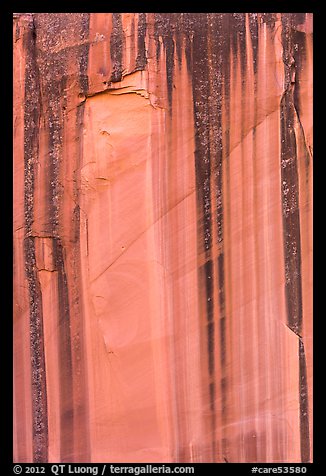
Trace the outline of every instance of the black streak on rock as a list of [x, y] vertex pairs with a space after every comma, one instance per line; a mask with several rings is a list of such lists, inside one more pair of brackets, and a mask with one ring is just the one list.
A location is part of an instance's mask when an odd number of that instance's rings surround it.
[[263, 22], [272, 30], [274, 29], [276, 20], [277, 20], [277, 16], [276, 13], [262, 13], [261, 16]]
[[[222, 39], [221, 48], [222, 46], [222, 68], [223, 86], [221, 89], [221, 93], [224, 100], [224, 118], [222, 142], [223, 146], [223, 159], [225, 163], [226, 176], [228, 176], [228, 171], [230, 151], [230, 74], [231, 48], [229, 31], [230, 25], [230, 19], [229, 15], [224, 15], [223, 18], [221, 33]], [[226, 375], [226, 359], [227, 355], [226, 342], [226, 320], [225, 297], [225, 256], [223, 250], [223, 257], [218, 264], [218, 269], [220, 274], [219, 283], [224, 283], [223, 287], [219, 284], [220, 307], [221, 317], [220, 326], [221, 344], [220, 357], [222, 373], [222, 377], [220, 383], [222, 420], [222, 424], [225, 425], [227, 421], [227, 389], [228, 381]], [[225, 458], [228, 456], [228, 440], [225, 435], [225, 431], [223, 427], [222, 432], [222, 453]]]
[[293, 31], [292, 36], [293, 34], [293, 54], [295, 69], [295, 79], [294, 98], [294, 102], [297, 114], [300, 116], [301, 112], [300, 107], [300, 92], [301, 74], [306, 58], [306, 33], [298, 31]]
[[306, 13], [293, 13], [291, 16], [294, 26], [301, 25], [305, 23]]
[[32, 382], [32, 410], [33, 414], [32, 418], [33, 424], [33, 461], [36, 463], [43, 463], [48, 461], [48, 427], [47, 404], [46, 381], [46, 372], [44, 346], [43, 317], [42, 306], [42, 295], [36, 265], [35, 245], [33, 237], [29, 237], [24, 240], [25, 268], [30, 299], [30, 340], [31, 360]]
[[297, 25], [295, 24], [292, 34], [293, 36], [293, 54], [295, 70], [294, 87], [294, 94], [293, 98], [295, 110], [300, 127], [302, 141], [305, 149], [306, 182], [309, 179], [310, 167], [309, 168], [311, 157], [311, 152], [308, 148], [305, 136], [304, 128], [301, 119], [301, 114], [302, 114], [300, 101], [301, 93], [301, 85], [303, 81], [306, 81], [302, 77], [302, 73], [306, 66], [307, 54], [306, 45], [307, 47], [306, 38], [307, 34], [296, 29]]
[[285, 270], [285, 290], [287, 310], [288, 325], [299, 337], [299, 357], [300, 381], [299, 388], [301, 457], [303, 462], [309, 461], [309, 425], [305, 354], [301, 337], [302, 331], [302, 293], [301, 270], [301, 252], [298, 173], [297, 154], [297, 147], [295, 131], [294, 79], [295, 75], [295, 60], [293, 54], [293, 32], [291, 25], [293, 18], [291, 14], [282, 14], [282, 31], [283, 57], [285, 76], [285, 91], [282, 97], [281, 105], [281, 182], [283, 214], [284, 244]]
[[139, 13], [138, 16], [138, 48], [136, 62], [136, 66], [135, 71], [144, 70], [146, 66], [147, 62], [145, 43], [145, 39], [147, 26], [146, 21], [146, 14], [144, 13]]
[[178, 62], [179, 69], [181, 68], [182, 62], [182, 46], [183, 48], [182, 40], [183, 36], [181, 31], [177, 29], [176, 34], [176, 50]]
[[178, 18], [178, 14], [163, 14], [155, 13], [154, 31], [154, 35], [156, 43], [156, 60], [160, 60], [160, 36], [162, 39], [165, 52], [167, 89], [170, 115], [172, 111], [173, 81], [174, 71], [175, 44], [174, 40], [175, 30], [175, 24]]
[[309, 423], [309, 416], [308, 393], [307, 376], [306, 361], [304, 345], [302, 339], [299, 339], [299, 381], [300, 403], [300, 436], [301, 458], [302, 463], [306, 463], [310, 462], [310, 446]]
[[185, 52], [186, 62], [188, 74], [192, 74], [192, 41], [194, 33], [194, 15], [189, 13], [185, 13], [183, 14], [182, 23], [182, 27], [184, 34], [185, 47], [184, 45]]
[[[208, 98], [209, 110], [210, 144], [210, 155], [212, 164], [213, 178], [213, 198], [214, 208], [216, 212], [216, 236], [214, 239], [218, 249], [218, 256], [215, 262], [215, 271], [214, 276], [217, 276], [219, 312], [218, 330], [219, 342], [220, 377], [221, 417], [222, 426], [226, 420], [226, 389], [225, 387], [226, 341], [225, 289], [223, 240], [224, 234], [223, 184], [223, 138], [222, 115], [222, 101], [224, 90], [224, 80], [223, 76], [224, 68], [224, 62], [229, 63], [230, 52], [224, 49], [229, 46], [226, 42], [224, 27], [224, 23], [227, 19], [227, 15], [215, 14], [209, 16], [209, 30], [208, 34], [209, 46], [208, 66], [209, 72], [210, 93]], [[225, 438], [222, 438], [222, 453], [225, 458]], [[229, 29], [226, 36], [229, 37]]]
[[285, 67], [285, 91], [282, 97], [281, 104], [281, 181], [283, 216], [284, 240], [285, 272], [285, 288], [287, 308], [288, 324], [291, 329], [296, 333], [300, 335], [302, 326], [302, 300], [301, 277], [301, 251], [300, 228], [299, 203], [299, 194], [297, 154], [297, 147], [294, 122], [295, 114], [292, 79], [294, 67], [294, 61], [292, 55], [292, 49], [291, 32], [287, 16], [281, 18], [283, 25], [282, 38], [284, 51], [283, 54], [283, 59]]
[[123, 43], [123, 34], [121, 14], [119, 13], [112, 13], [112, 30], [111, 37], [110, 50], [112, 66], [112, 70], [111, 77], [110, 81], [115, 82], [121, 81], [122, 77], [122, 72], [123, 68], [122, 65]]
[[240, 58], [241, 73], [243, 78], [246, 74], [247, 53], [246, 48], [246, 13], [234, 13], [231, 18], [231, 29], [233, 40], [234, 53]]
[[[75, 169], [74, 184], [74, 194], [75, 200], [78, 204], [79, 192], [77, 174], [81, 167], [82, 153], [82, 136], [84, 112], [85, 108], [85, 103], [80, 105], [77, 111], [76, 120], [76, 133], [79, 140], [79, 146], [77, 156], [77, 161]], [[89, 42], [87, 42], [80, 47], [78, 58], [79, 69], [78, 80], [80, 89], [80, 93], [86, 96], [88, 92], [89, 83], [87, 74], [89, 50]], [[82, 14], [80, 38], [82, 40], [88, 39], [89, 35], [89, 30], [90, 14]], [[79, 243], [80, 235], [80, 207], [76, 205], [74, 212], [74, 218], [73, 222], [75, 227], [74, 240]]]
[[224, 253], [222, 253], [218, 256], [217, 267], [218, 265], [219, 288], [218, 287], [219, 292], [220, 316], [220, 361], [222, 370], [222, 374], [225, 369], [226, 345], [225, 330], [225, 301], [224, 278]]
[[[208, 101], [209, 93], [209, 80], [207, 62], [208, 51], [206, 30], [207, 28], [207, 20], [198, 18], [199, 28], [202, 23], [204, 31], [198, 30], [195, 35], [193, 41], [193, 52], [192, 75], [194, 113], [195, 135], [195, 158], [196, 180], [197, 201], [199, 208], [199, 236], [203, 236], [203, 250], [208, 257], [212, 244], [211, 219], [211, 188], [210, 184], [211, 174], [210, 147], [210, 135], [209, 126], [210, 122]], [[205, 19], [207, 16], [203, 14]]]
[[173, 83], [174, 61], [174, 42], [173, 38], [167, 37], [164, 41], [165, 48], [166, 54], [166, 72], [167, 84], [168, 98], [170, 109], [171, 111], [172, 103]]
[[210, 143], [209, 143], [213, 174], [213, 193], [215, 202], [217, 235], [217, 242], [221, 249], [223, 238], [223, 211], [222, 188], [222, 174], [223, 170], [222, 165], [223, 148], [222, 141], [222, 93], [223, 85], [222, 66], [223, 60], [222, 37], [222, 22], [223, 17], [214, 14], [210, 16], [209, 43], [210, 44], [208, 61], [210, 92], [208, 99], [209, 113]]
[[53, 239], [53, 257], [55, 266], [58, 271], [57, 277], [58, 281], [59, 325], [59, 351], [60, 387], [60, 426], [61, 430], [60, 461], [65, 462], [71, 462], [74, 454], [74, 434], [73, 429], [74, 417], [73, 394], [73, 382], [72, 359], [70, 324], [70, 315], [68, 289], [68, 283], [65, 269], [63, 245], [60, 239]]
[[245, 13], [234, 13], [229, 15], [229, 31], [231, 48], [233, 53], [233, 58], [240, 59], [240, 63], [242, 76], [244, 76], [246, 72], [246, 26]]
[[213, 264], [212, 260], [208, 260], [204, 265], [204, 274], [206, 285], [206, 295], [207, 299], [206, 306], [207, 330], [207, 334], [208, 338], [207, 342], [208, 362], [209, 375], [212, 377], [214, 376], [215, 367], [214, 354], [214, 318], [213, 295]]
[[205, 255], [204, 276], [199, 273], [199, 279], [204, 280], [203, 285], [205, 290], [207, 329], [209, 392], [211, 415], [212, 447], [212, 455], [213, 461], [215, 456], [215, 397], [216, 399], [214, 341], [215, 327], [214, 318], [213, 287], [214, 278], [212, 261], [210, 256], [212, 244], [211, 187], [211, 161], [210, 138], [210, 125], [212, 124], [209, 107], [210, 95], [210, 82], [208, 62], [210, 55], [208, 44], [208, 14], [194, 14], [193, 21], [194, 28], [192, 60], [192, 81], [194, 112], [195, 136], [195, 160], [197, 201], [199, 249], [199, 253]]
[[[80, 46], [80, 49], [78, 53], [79, 71], [79, 79], [78, 77], [81, 93], [86, 95], [88, 91], [88, 76], [87, 71], [88, 65], [89, 43], [90, 42], [86, 41], [86, 43]], [[88, 40], [89, 32], [90, 15], [91, 14], [87, 13], [82, 14], [81, 22], [80, 39], [82, 40]]]
[[255, 75], [257, 73], [258, 65], [258, 17], [257, 13], [249, 13], [249, 27], [250, 31], [252, 48], [253, 56], [253, 67]]
[[62, 135], [61, 110], [59, 102], [61, 94], [61, 85], [56, 79], [53, 78], [45, 83], [45, 90], [49, 106], [47, 120], [46, 124], [49, 132], [49, 152], [48, 157], [49, 181], [47, 185], [48, 189], [48, 194], [49, 200], [48, 204], [49, 220], [51, 228], [51, 232], [55, 237], [58, 233], [59, 219], [59, 202], [61, 194], [60, 173], [60, 166], [62, 143]]
[[[30, 342], [32, 386], [33, 463], [43, 463], [48, 461], [48, 426], [46, 380], [46, 370], [44, 348], [42, 297], [36, 266], [35, 245], [33, 236], [24, 239], [25, 270], [28, 286], [30, 301]], [[35, 27], [32, 17], [31, 22], [24, 38], [24, 44], [26, 51], [25, 88], [24, 121], [24, 176], [25, 180], [24, 199], [25, 227], [25, 235], [31, 233], [34, 216], [34, 197], [35, 165], [39, 152], [39, 137], [38, 132], [39, 128], [40, 112], [39, 106], [40, 102], [39, 76], [37, 64], [35, 38]]]

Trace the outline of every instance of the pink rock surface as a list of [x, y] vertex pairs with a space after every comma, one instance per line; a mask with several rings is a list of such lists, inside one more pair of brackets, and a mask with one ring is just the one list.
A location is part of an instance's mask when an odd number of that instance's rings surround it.
[[14, 461], [23, 462], [309, 462], [312, 455], [312, 14], [119, 14], [81, 13], [77, 14], [19, 14], [14, 17]]

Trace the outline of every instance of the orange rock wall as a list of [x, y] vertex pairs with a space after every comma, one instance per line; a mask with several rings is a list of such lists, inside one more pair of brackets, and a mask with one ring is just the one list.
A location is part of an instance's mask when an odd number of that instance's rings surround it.
[[312, 14], [147, 14], [69, 13], [63, 14], [19, 14], [14, 16], [14, 461], [22, 462], [311, 462], [312, 436]]

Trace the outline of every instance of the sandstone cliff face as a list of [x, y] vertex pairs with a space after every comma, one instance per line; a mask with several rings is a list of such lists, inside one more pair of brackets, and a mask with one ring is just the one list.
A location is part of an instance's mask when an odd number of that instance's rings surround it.
[[16, 462], [149, 462], [306, 462], [311, 460], [312, 370], [312, 223], [312, 19], [310, 14], [81, 14], [19, 14], [14, 17], [14, 457]]

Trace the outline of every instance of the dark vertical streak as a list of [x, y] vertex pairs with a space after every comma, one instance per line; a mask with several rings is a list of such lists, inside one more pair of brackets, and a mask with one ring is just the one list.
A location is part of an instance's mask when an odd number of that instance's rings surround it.
[[207, 333], [208, 338], [207, 339], [208, 365], [209, 375], [212, 379], [214, 376], [215, 365], [214, 358], [214, 318], [213, 295], [213, 264], [212, 260], [208, 260], [203, 267], [205, 283], [206, 283], [206, 295], [207, 299], [206, 304]]
[[[215, 381], [213, 380], [212, 379], [209, 383], [209, 387], [210, 405], [210, 410], [212, 414], [213, 418], [212, 424], [213, 422], [212, 429], [213, 431], [214, 432], [215, 426], [215, 406], [216, 390]], [[213, 452], [214, 452], [215, 447], [215, 443], [214, 442], [215, 438], [214, 433], [213, 434], [212, 436], [213, 440]], [[215, 456], [214, 453], [213, 454], [213, 460]], [[213, 332], [214, 332], [213, 328], [212, 331]]]
[[307, 181], [309, 174], [310, 152], [307, 145], [304, 131], [303, 126], [300, 119], [301, 113], [300, 97], [301, 95], [301, 73], [305, 65], [307, 59], [306, 42], [306, 33], [295, 30], [293, 33], [293, 41], [294, 45], [293, 50], [293, 54], [295, 69], [294, 99], [294, 105], [297, 117], [302, 135], [302, 140], [304, 145], [305, 151], [306, 177]]
[[222, 73], [223, 53], [223, 44], [222, 27], [223, 17], [214, 15], [211, 19], [212, 32], [210, 36], [210, 42], [211, 48], [209, 62], [210, 88], [210, 126], [212, 133], [210, 144], [214, 174], [214, 197], [216, 201], [216, 213], [217, 241], [218, 246], [222, 251], [223, 243], [223, 193], [222, 189], [223, 185], [223, 162], [222, 125], [222, 87], [223, 77]]
[[48, 205], [49, 221], [52, 235], [55, 237], [58, 233], [59, 217], [59, 198], [61, 194], [61, 185], [59, 179], [59, 175], [60, 159], [62, 143], [62, 127], [59, 106], [57, 103], [61, 93], [61, 89], [57, 80], [51, 78], [44, 86], [44, 90], [49, 102], [47, 124], [49, 136], [48, 137], [48, 146], [49, 150], [48, 159], [49, 181], [46, 185], [48, 189]]
[[231, 18], [231, 29], [233, 40], [233, 46], [234, 50], [237, 54], [240, 59], [241, 72], [242, 76], [245, 76], [246, 72], [247, 55], [246, 48], [246, 13], [234, 13]]
[[72, 366], [72, 356], [70, 326], [70, 315], [68, 289], [68, 283], [65, 269], [63, 245], [60, 239], [53, 239], [53, 258], [58, 274], [58, 292], [59, 314], [59, 353], [60, 385], [60, 407], [61, 411], [60, 416], [61, 438], [60, 455], [60, 461], [65, 462], [69, 462], [73, 459], [74, 441], [73, 423], [74, 417], [73, 394], [73, 388], [72, 381], [73, 377]]
[[25, 260], [25, 269], [28, 285], [30, 300], [30, 342], [31, 358], [32, 380], [32, 392], [33, 452], [33, 462], [38, 463], [43, 463], [48, 461], [48, 426], [47, 403], [46, 374], [44, 346], [43, 320], [42, 305], [42, 295], [37, 273], [34, 237], [25, 238], [24, 244]]
[[[225, 124], [222, 124], [222, 112], [219, 113], [219, 119], [221, 131], [221, 153], [218, 162], [217, 189], [217, 216], [218, 228], [217, 241], [220, 247], [220, 253], [217, 261], [220, 316], [220, 354], [221, 376], [220, 384], [221, 400], [222, 439], [221, 446], [223, 458], [228, 458], [227, 447], [228, 443], [225, 434], [224, 428], [227, 421], [227, 386], [228, 382], [227, 378], [226, 361], [227, 356], [226, 341], [226, 325], [225, 274], [224, 232], [223, 182], [223, 159], [228, 165], [230, 150], [230, 137], [229, 133], [230, 127], [230, 118], [229, 114], [230, 104], [230, 62], [232, 57], [231, 46], [230, 29], [232, 24], [230, 15], [223, 15], [219, 29], [221, 38], [219, 60], [222, 79], [219, 84], [219, 95], [223, 99], [225, 114]], [[222, 110], [222, 102], [220, 107]]]
[[193, 19], [195, 30], [193, 38], [192, 63], [192, 80], [194, 111], [195, 137], [195, 162], [198, 217], [198, 235], [201, 240], [199, 244], [199, 253], [205, 255], [204, 275], [200, 271], [199, 278], [205, 289], [206, 310], [209, 388], [209, 395], [211, 415], [212, 435], [212, 458], [215, 458], [215, 400], [216, 396], [215, 375], [214, 337], [215, 331], [213, 293], [213, 264], [211, 258], [212, 236], [211, 209], [211, 161], [210, 138], [210, 127], [212, 123], [209, 110], [210, 84], [208, 61], [209, 55], [207, 30], [208, 26], [208, 18], [206, 14], [196, 14]]
[[299, 102], [300, 94], [300, 73], [306, 59], [306, 34], [302, 32], [298, 31], [293, 31], [293, 41], [294, 45], [293, 50], [293, 54], [295, 69], [295, 79], [294, 98], [294, 102], [296, 111], [299, 116], [301, 112], [300, 109], [300, 100]]
[[[252, 48], [253, 58], [253, 67], [255, 75], [256, 75], [258, 68], [258, 22], [257, 13], [249, 13], [249, 27], [250, 31]], [[255, 81], [255, 89], [256, 87], [256, 79]], [[256, 97], [256, 92], [255, 94], [255, 99]]]
[[174, 41], [172, 37], [167, 36], [163, 41], [165, 47], [166, 55], [166, 72], [167, 84], [168, 98], [170, 109], [171, 112], [172, 102], [173, 84], [174, 62]]
[[277, 18], [275, 13], [262, 13], [261, 16], [263, 22], [266, 23], [267, 26], [273, 30], [275, 26], [275, 23]]
[[306, 13], [293, 13], [291, 16], [293, 23], [295, 26], [304, 24], [306, 15]]
[[182, 32], [179, 30], [177, 30], [176, 33], [176, 39], [175, 43], [176, 45], [176, 49], [178, 64], [179, 69], [181, 68], [182, 62]]
[[179, 69], [179, 71], [182, 65], [182, 56], [184, 48], [184, 18], [184, 14], [182, 13], [175, 16], [175, 45], [176, 55]]
[[310, 446], [309, 423], [309, 416], [308, 393], [306, 361], [304, 345], [302, 339], [299, 339], [299, 370], [300, 412], [300, 438], [301, 456], [301, 460], [304, 464], [310, 462]]
[[[88, 76], [87, 71], [88, 65], [89, 45], [89, 41], [85, 41], [87, 42], [81, 46], [78, 57], [79, 67], [79, 78], [78, 78], [81, 91], [82, 94], [86, 95], [88, 91]], [[80, 39], [83, 40], [88, 40], [89, 35], [90, 21], [90, 15], [91, 14], [87, 13], [82, 14], [81, 25]]]
[[289, 122], [289, 114], [288, 105], [283, 103], [281, 107], [283, 119], [281, 122], [281, 130], [283, 139], [282, 150], [282, 171], [281, 171], [284, 239], [285, 273], [285, 288], [287, 309], [288, 323], [289, 327], [296, 333], [300, 335], [302, 328], [302, 300], [301, 277], [301, 251], [300, 228], [298, 186], [296, 146], [295, 141], [294, 130], [290, 131], [286, 126]]
[[[130, 35], [132, 40], [130, 48], [130, 54], [132, 58], [134, 58], [136, 57], [135, 48], [136, 48], [135, 41], [135, 16], [133, 15], [131, 24], [131, 28]], [[138, 41], [138, 36], [137, 38], [137, 43]]]
[[241, 71], [242, 75], [245, 75], [246, 65], [246, 37], [245, 33], [246, 25], [246, 13], [234, 13], [229, 15], [229, 31], [228, 35], [230, 35], [231, 48], [235, 57], [238, 57], [240, 60]]
[[281, 181], [283, 216], [284, 242], [285, 276], [285, 290], [288, 325], [299, 337], [299, 356], [300, 378], [299, 388], [300, 414], [301, 456], [303, 463], [310, 459], [309, 450], [309, 423], [307, 393], [306, 367], [303, 344], [301, 339], [302, 329], [302, 293], [301, 270], [301, 248], [299, 202], [299, 189], [297, 155], [297, 145], [295, 129], [295, 114], [294, 95], [295, 73], [295, 60], [293, 56], [293, 31], [291, 27], [293, 19], [292, 14], [282, 14], [282, 31], [283, 57], [285, 76], [285, 90], [281, 102]]
[[[221, 314], [220, 323], [220, 360], [222, 372], [223, 375], [225, 371], [226, 351], [226, 329], [225, 306], [225, 302], [224, 279], [224, 255], [222, 252], [218, 257], [217, 265], [218, 269], [218, 277], [219, 289], [218, 287], [219, 294], [220, 316]], [[222, 399], [226, 397], [226, 396], [222, 394]]]
[[[196, 188], [199, 208], [199, 230], [200, 236], [204, 236], [203, 245], [203, 249], [207, 258], [212, 245], [211, 224], [211, 200], [210, 185], [211, 171], [210, 162], [209, 111], [208, 107], [209, 85], [207, 58], [208, 52], [206, 31], [201, 32], [199, 29], [193, 40], [193, 62], [192, 69], [193, 73], [192, 77], [194, 108], [195, 138], [195, 157], [196, 179]], [[197, 15], [204, 18], [198, 19], [199, 27], [202, 25], [203, 29], [207, 30], [207, 21], [206, 16], [202, 14]]]
[[112, 13], [112, 31], [111, 36], [110, 51], [112, 66], [111, 81], [116, 82], [121, 81], [122, 77], [122, 72], [123, 68], [122, 65], [123, 43], [123, 33], [122, 24], [121, 13]]
[[[214, 207], [216, 211], [216, 236], [214, 240], [217, 246], [218, 256], [215, 262], [217, 279], [219, 315], [218, 325], [219, 347], [220, 377], [219, 387], [220, 389], [221, 412], [219, 413], [222, 427], [225, 425], [226, 403], [226, 391], [225, 387], [226, 383], [225, 373], [226, 351], [226, 330], [225, 297], [224, 256], [224, 220], [223, 197], [223, 137], [222, 116], [223, 86], [223, 66], [224, 61], [229, 62], [229, 52], [225, 54], [226, 40], [223, 29], [224, 22], [229, 15], [211, 14], [209, 20], [210, 25], [209, 32], [209, 42], [210, 48], [208, 61], [210, 84], [210, 96], [208, 100], [210, 109], [210, 129], [211, 133], [210, 142], [211, 157], [213, 174], [213, 193]], [[225, 457], [225, 439], [222, 435], [221, 448], [221, 456]], [[229, 30], [226, 37], [229, 37]]]
[[192, 72], [192, 50], [193, 44], [192, 46], [192, 41], [194, 34], [194, 26], [195, 18], [193, 14], [188, 13], [184, 13], [183, 15], [182, 22], [182, 29], [184, 34], [185, 40], [185, 53], [187, 69], [188, 73], [191, 74]]
[[161, 47], [160, 38], [159, 40], [160, 33], [161, 27], [160, 29], [161, 19], [161, 14], [156, 13], [154, 18], [154, 35], [156, 47], [156, 61], [158, 64], [160, 57], [160, 53]]
[[48, 425], [46, 379], [46, 370], [44, 348], [43, 319], [42, 306], [42, 296], [37, 273], [34, 238], [30, 236], [34, 219], [34, 199], [35, 165], [39, 152], [39, 132], [40, 110], [39, 75], [36, 54], [36, 35], [34, 23], [32, 17], [28, 31], [25, 35], [26, 63], [25, 78], [24, 127], [24, 177], [25, 181], [24, 200], [25, 226], [24, 252], [25, 262], [25, 271], [28, 284], [30, 303], [30, 341], [32, 384], [32, 406], [33, 462], [38, 463], [48, 462]]
[[156, 43], [156, 60], [158, 61], [160, 57], [160, 36], [162, 39], [165, 52], [167, 91], [168, 95], [169, 111], [171, 115], [172, 109], [173, 81], [174, 71], [175, 42], [174, 40], [175, 30], [175, 23], [178, 18], [178, 14], [165, 14], [155, 13], [154, 32], [154, 36]]
[[283, 28], [282, 37], [284, 50], [283, 59], [285, 66], [285, 70], [286, 88], [281, 101], [281, 168], [282, 196], [284, 239], [285, 273], [285, 288], [287, 308], [288, 324], [291, 329], [300, 336], [302, 328], [302, 300], [301, 277], [301, 252], [300, 229], [299, 202], [299, 191], [297, 161], [297, 147], [295, 129], [295, 114], [293, 92], [293, 78], [294, 64], [291, 49], [290, 29], [287, 22], [287, 18], [282, 15]]
[[135, 71], [142, 70], [144, 70], [146, 66], [147, 62], [146, 52], [145, 45], [145, 39], [147, 26], [146, 21], [146, 14], [144, 13], [139, 13], [138, 16], [138, 48], [136, 62], [136, 66]]

